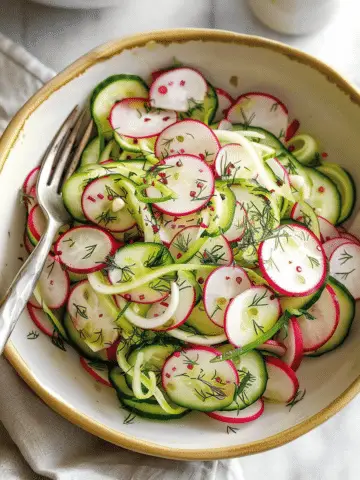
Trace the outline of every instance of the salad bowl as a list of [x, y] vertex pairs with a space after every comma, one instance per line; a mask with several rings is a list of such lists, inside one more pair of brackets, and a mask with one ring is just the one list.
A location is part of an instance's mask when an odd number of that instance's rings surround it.
[[[1, 288], [4, 292], [19, 268], [25, 254], [23, 236], [24, 210], [19, 201], [19, 191], [28, 172], [37, 165], [59, 126], [75, 104], [86, 105], [93, 88], [107, 76], [127, 72], [149, 80], [152, 72], [167, 67], [175, 60], [200, 70], [210, 82], [236, 96], [243, 91], [265, 91], [280, 98], [287, 105], [291, 117], [300, 120], [302, 131], [309, 132], [318, 139], [330, 161], [336, 162], [350, 171], [357, 185], [360, 179], [360, 170], [357, 164], [357, 129], [360, 122], [360, 93], [331, 68], [308, 55], [292, 48], [269, 40], [222, 31], [180, 29], [142, 34], [111, 42], [92, 51], [60, 73], [29, 100], [13, 119], [0, 141], [0, 212], [3, 225], [0, 241]], [[69, 420], [90, 432], [117, 445], [142, 453], [176, 459], [206, 460], [235, 457], [260, 452], [285, 444], [319, 425], [344, 407], [360, 391], [359, 362], [360, 318], [355, 317], [350, 335], [341, 347], [326, 355], [314, 359], [306, 358], [297, 372], [302, 391], [307, 390], [302, 400], [289, 405], [266, 403], [264, 414], [257, 421], [233, 426], [216, 421], [199, 412], [194, 412], [181, 419], [165, 422], [134, 418], [127, 411], [120, 408], [113, 390], [97, 382], [83, 370], [76, 352], [37, 331], [28, 314], [23, 312], [5, 350], [6, 357], [23, 379], [49, 406]], [[357, 216], [358, 202], [356, 202], [353, 215], [345, 226], [354, 234], [360, 233], [360, 222]]]

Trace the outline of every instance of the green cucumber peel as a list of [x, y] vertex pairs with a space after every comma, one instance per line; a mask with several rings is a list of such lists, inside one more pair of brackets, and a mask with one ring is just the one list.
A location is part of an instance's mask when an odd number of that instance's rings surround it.
[[53, 323], [54, 327], [62, 337], [66, 340], [68, 340], [68, 337], [66, 332], [62, 324], [61, 323], [53, 313], [52, 311], [46, 304], [42, 298], [40, 291], [38, 286], [37, 285], [33, 293], [36, 299], [41, 306], [42, 309], [46, 314], [49, 318], [52, 323]]

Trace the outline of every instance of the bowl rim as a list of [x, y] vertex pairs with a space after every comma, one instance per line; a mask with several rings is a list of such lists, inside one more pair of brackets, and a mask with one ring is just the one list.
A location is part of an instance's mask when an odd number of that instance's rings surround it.
[[[360, 107], [360, 91], [331, 67], [314, 57], [297, 49], [269, 39], [222, 30], [184, 28], [154, 31], [125, 37], [104, 44], [81, 57], [57, 75], [32, 96], [13, 118], [0, 139], [0, 173], [26, 121], [39, 106], [56, 91], [94, 65], [110, 58], [122, 52], [154, 43], [167, 44], [193, 41], [214, 42], [243, 45], [254, 48], [264, 48], [276, 52], [316, 70], [348, 96], [351, 101]], [[104, 425], [79, 412], [69, 404], [51, 393], [39, 382], [11, 341], [9, 341], [5, 349], [5, 356], [28, 385], [48, 406], [71, 422], [81, 427], [85, 430], [103, 439], [133, 451], [150, 455], [179, 460], [212, 460], [230, 458], [263, 452], [285, 444], [308, 432], [327, 420], [349, 403], [360, 392], [360, 376], [340, 395], [326, 407], [309, 418], [283, 431], [264, 439], [244, 444], [207, 449], [179, 449], [175, 447], [166, 447], [119, 432]]]

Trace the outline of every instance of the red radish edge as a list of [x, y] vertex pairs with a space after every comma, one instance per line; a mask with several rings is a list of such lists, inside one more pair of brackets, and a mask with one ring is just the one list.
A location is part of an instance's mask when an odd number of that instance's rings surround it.
[[28, 224], [30, 231], [36, 240], [39, 241], [41, 237], [41, 236], [36, 228], [33, 218], [35, 213], [35, 209], [39, 208], [40, 210], [41, 208], [39, 204], [35, 204], [30, 211], [28, 217]]
[[184, 324], [191, 314], [196, 304], [196, 297], [195, 288], [194, 290], [194, 297], [192, 305], [184, 319], [180, 322], [173, 325], [167, 328], [162, 328], [160, 327], [154, 330], [158, 331], [168, 331], [177, 328], [182, 325]]
[[[180, 217], [188, 215], [196, 212], [202, 209], [207, 202], [208, 204], [208, 199], [203, 201], [205, 202], [204, 203], [196, 208], [192, 210], [180, 213], [173, 214], [175, 213], [167, 211], [162, 207], [161, 208], [162, 203], [156, 203], [154, 204], [157, 210], [168, 215], [173, 216]], [[168, 160], [170, 158], [181, 156], [186, 156], [195, 158], [204, 164], [206, 168], [208, 168], [211, 172], [214, 179], [213, 184], [209, 198], [214, 194], [215, 186], [215, 179], [213, 175], [213, 172], [210, 166], [206, 162], [206, 161], [195, 155], [191, 154], [175, 154], [177, 155], [172, 155], [165, 158], [164, 161]], [[167, 127], [168, 128], [169, 128], [174, 125], [174, 124]], [[194, 121], [196, 120], [192, 120], [190, 121]], [[203, 122], [199, 122], [197, 123], [201, 123]]]
[[32, 178], [39, 172], [40, 168], [39, 166], [34, 168], [28, 173], [28, 174], [25, 179], [22, 188], [25, 194], [29, 194], [31, 189], [31, 188], [35, 186], [36, 182], [31, 183]]
[[96, 381], [108, 387], [112, 387], [111, 383], [105, 380], [99, 375], [97, 374], [95, 370], [90, 367], [87, 363], [85, 358], [84, 357], [80, 357], [80, 363], [86, 372], [90, 374]]
[[117, 348], [120, 342], [120, 338], [114, 342], [111, 346], [106, 349], [106, 354], [108, 361], [112, 362], [116, 362], [117, 360], [116, 358]]
[[[66, 234], [71, 231], [78, 229], [88, 228], [95, 229], [99, 230], [108, 236], [110, 243], [111, 241], [112, 248], [109, 255], [113, 255], [118, 248], [118, 243], [111, 234], [107, 231], [97, 226], [92, 224], [93, 225], [83, 225], [74, 227], [69, 230], [65, 232], [59, 237], [54, 246], [54, 250], [55, 254], [59, 256], [59, 259], [61, 263], [61, 250], [58, 250], [59, 243]], [[66, 268], [70, 271], [76, 273], [84, 273], [82, 274], [92, 273], [98, 271], [102, 269], [106, 266], [106, 263], [100, 263], [95, 267], [88, 269], [69, 268], [66, 264]]]
[[34, 323], [39, 329], [41, 331], [46, 335], [50, 337], [54, 336], [53, 335], [53, 330], [48, 330], [41, 322], [37, 317], [37, 311], [39, 311], [39, 308], [37, 308], [28, 303], [27, 308], [29, 315]]
[[276, 354], [282, 356], [286, 353], [286, 347], [282, 342], [277, 340], [269, 339], [259, 346], [255, 348], [258, 350], [265, 351]]
[[[286, 362], [292, 370], [296, 371], [299, 367], [303, 358], [304, 351], [303, 346], [302, 334], [301, 329], [296, 318], [292, 317], [289, 321], [288, 330], [288, 336], [291, 335], [289, 341], [293, 342], [293, 346], [294, 352], [292, 359], [288, 362]], [[291, 328], [291, 333], [289, 332]], [[289, 349], [286, 351], [289, 352]]]
[[261, 92], [248, 92], [246, 93], [241, 95], [236, 99], [234, 104], [237, 104], [240, 99], [245, 98], [250, 95], [257, 96], [261, 96], [269, 98], [275, 101], [281, 108], [285, 113], [286, 114], [288, 114], [288, 110], [286, 106], [276, 97], [270, 94]]
[[25, 249], [29, 255], [31, 254], [35, 247], [32, 244], [25, 231], [24, 235], [24, 239], [23, 240]]
[[[247, 423], [253, 421], [257, 419], [263, 414], [264, 410], [264, 400], [261, 398], [256, 401], [261, 402], [261, 404], [259, 410], [254, 414], [251, 416], [240, 418], [232, 418], [226, 417], [226, 411], [220, 412], [222, 411], [214, 412], [207, 412], [206, 414], [210, 417], [221, 422], [238, 424]], [[249, 406], [251, 407], [253, 404]]]
[[266, 365], [268, 363], [273, 365], [278, 368], [279, 368], [290, 378], [292, 382], [294, 387], [293, 394], [286, 401], [286, 403], [290, 402], [295, 396], [299, 388], [299, 382], [297, 377], [295, 373], [286, 363], [279, 359], [275, 357], [267, 356], [265, 360]]
[[[345, 231], [346, 232], [341, 231], [339, 232], [340, 236], [341, 237], [347, 239], [350, 241], [351, 241], [360, 245], [360, 241], [355, 235]], [[337, 226], [338, 230], [340, 229]]]
[[286, 132], [285, 141], [288, 142], [293, 137], [294, 137], [298, 130], [300, 126], [300, 122], [296, 119], [294, 119], [289, 125]]
[[264, 242], [261, 243], [258, 249], [259, 266], [261, 271], [264, 278], [276, 292], [286, 296], [294, 297], [298, 297], [307, 296], [313, 293], [320, 288], [320, 287], [325, 281], [327, 275], [327, 271], [326, 264], [327, 266], [326, 256], [322, 246], [319, 240], [315, 235], [315, 234], [305, 227], [301, 225], [296, 225], [296, 228], [302, 229], [306, 231], [312, 238], [316, 240], [321, 249], [319, 252], [322, 253], [325, 268], [322, 276], [318, 283], [312, 288], [304, 292], [298, 293], [290, 292], [276, 285], [276, 284], [267, 273], [264, 266], [262, 259], [262, 250]]
[[[211, 347], [205, 346], [201, 346], [197, 345], [189, 348], [185, 348], [180, 351], [186, 352], [189, 350], [200, 350], [207, 351], [214, 354], [216, 356], [221, 356], [221, 352]], [[239, 383], [239, 379], [238, 372], [234, 364], [231, 360], [225, 360], [225, 362], [229, 364], [229, 365], [233, 371], [235, 376], [235, 383], [237, 384]], [[162, 368], [162, 385], [165, 389], [164, 384], [164, 377], [163, 379], [166, 364], [172, 357], [176, 352], [173, 353], [173, 354], [168, 357], [164, 364]]]
[[340, 315], [340, 308], [338, 300], [335, 292], [331, 286], [330, 285], [326, 285], [325, 289], [330, 293], [331, 298], [332, 298], [335, 310], [336, 316], [335, 322], [332, 330], [330, 335], [326, 338], [326, 340], [321, 342], [321, 343], [314, 345], [310, 348], [307, 348], [303, 347], [303, 352], [306, 353], [313, 352], [321, 347], [331, 338], [335, 331], [339, 323]]

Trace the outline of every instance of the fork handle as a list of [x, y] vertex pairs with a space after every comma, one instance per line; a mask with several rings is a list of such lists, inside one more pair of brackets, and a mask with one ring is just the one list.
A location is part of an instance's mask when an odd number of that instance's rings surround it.
[[48, 223], [46, 231], [35, 248], [18, 273], [6, 293], [0, 308], [0, 353], [1, 355], [14, 327], [21, 313], [24, 309], [34, 289], [39, 278], [52, 245], [53, 240], [60, 225], [52, 219]]

